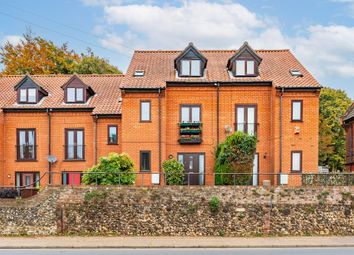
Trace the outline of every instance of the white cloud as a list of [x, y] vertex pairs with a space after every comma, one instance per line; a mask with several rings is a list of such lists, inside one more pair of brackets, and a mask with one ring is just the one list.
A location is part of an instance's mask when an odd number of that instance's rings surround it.
[[[316, 25], [303, 29], [301, 36], [283, 33], [280, 22], [274, 17], [261, 16], [251, 11], [242, 5], [228, 1], [211, 2], [198, 0], [186, 1], [181, 1], [179, 5], [164, 4], [160, 5], [151, 3], [135, 4], [120, 1], [116, 4], [109, 0], [83, 0], [93, 2], [100, 2], [105, 14], [104, 21], [99, 30], [103, 38], [101, 42], [103, 46], [122, 52], [130, 53], [123, 45], [127, 45], [131, 48], [148, 49], [183, 49], [191, 40], [199, 49], [238, 49], [246, 39], [253, 48], [259, 49], [290, 48], [298, 59], [323, 83], [336, 77], [338, 81], [354, 77], [354, 43], [354, 27], [335, 25], [326, 26], [322, 25]], [[354, 5], [354, 0], [334, 0], [349, 3]]]
[[6, 42], [10, 42], [12, 44], [16, 45], [16, 44], [20, 43], [20, 42], [23, 38], [22, 36], [16, 35], [6, 35], [8, 36], [4, 36], [2, 40], [0, 41], [0, 45], [4, 45]]
[[354, 42], [354, 27], [338, 26], [325, 26], [317, 25], [309, 27], [307, 36], [305, 37], [296, 38], [293, 42], [293, 47], [296, 54], [303, 63], [315, 74], [317, 78], [323, 78], [327, 76], [333, 76], [338, 75], [344, 77], [354, 77], [354, 60], [352, 56], [354, 56], [354, 44], [349, 42]]
[[190, 41], [203, 48], [223, 48], [238, 47], [243, 41], [258, 37], [262, 32], [266, 36], [266, 31], [273, 31], [277, 29], [271, 21], [264, 18], [260, 18], [242, 5], [235, 3], [212, 3], [204, 1], [185, 1], [179, 6], [166, 5], [162, 6], [147, 4], [116, 5], [104, 7], [107, 23], [113, 26], [118, 25], [128, 26], [129, 30], [136, 34], [137, 39], [144, 40], [145, 48], [179, 48], [183, 47]]

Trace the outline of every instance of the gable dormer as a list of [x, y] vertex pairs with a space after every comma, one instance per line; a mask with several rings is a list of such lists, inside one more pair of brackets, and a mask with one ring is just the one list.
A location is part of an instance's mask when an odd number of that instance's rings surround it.
[[95, 93], [91, 87], [86, 84], [75, 74], [61, 87], [64, 91], [64, 99], [65, 103], [86, 103], [89, 98], [95, 94]]
[[228, 70], [232, 72], [233, 76], [238, 77], [254, 77], [259, 75], [259, 66], [262, 60], [262, 58], [249, 46], [247, 42], [244, 42], [244, 43], [237, 52], [237, 53], [232, 56], [228, 61], [228, 62], [227, 66]]
[[204, 75], [204, 71], [206, 67], [207, 61], [207, 60], [197, 49], [193, 44], [194, 43], [189, 43], [189, 44], [175, 60], [175, 68], [177, 71], [179, 77], [201, 77]]
[[30, 75], [26, 75], [14, 88], [14, 89], [17, 93], [17, 103], [20, 104], [37, 104], [43, 97], [48, 95], [48, 92], [32, 79]]

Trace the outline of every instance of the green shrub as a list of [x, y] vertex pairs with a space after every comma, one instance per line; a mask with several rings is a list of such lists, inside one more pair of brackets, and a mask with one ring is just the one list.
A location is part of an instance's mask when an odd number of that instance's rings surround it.
[[218, 197], [214, 196], [210, 199], [209, 204], [209, 206], [212, 213], [215, 213], [219, 211], [220, 203], [220, 201]]
[[134, 167], [134, 163], [128, 155], [124, 153], [120, 154], [116, 153], [111, 153], [106, 157], [101, 157], [98, 164], [89, 169], [83, 174], [83, 178], [82, 182], [85, 184], [110, 185], [118, 185], [116, 184], [127, 185], [134, 184], [135, 182], [136, 176]]
[[164, 161], [162, 166], [165, 174], [166, 182], [167, 185], [182, 185], [184, 181], [184, 166], [179, 162], [175, 159], [170, 159], [165, 161]]
[[253, 166], [254, 156], [256, 152], [256, 146], [257, 140], [255, 136], [242, 132], [238, 131], [227, 137], [225, 141], [218, 146], [215, 155], [215, 168], [214, 170], [216, 174], [215, 181], [215, 185], [230, 185], [234, 184], [239, 185], [248, 185], [252, 184], [252, 170]]

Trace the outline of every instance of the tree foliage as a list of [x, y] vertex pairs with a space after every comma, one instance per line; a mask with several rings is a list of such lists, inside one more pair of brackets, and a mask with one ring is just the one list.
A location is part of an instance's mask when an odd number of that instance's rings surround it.
[[323, 88], [320, 95], [320, 112], [319, 135], [319, 165], [325, 165], [329, 167], [331, 171], [340, 170], [341, 172], [344, 168], [345, 158], [345, 131], [342, 126], [341, 119], [350, 105], [351, 105], [351, 100], [344, 91], [330, 88]]
[[182, 164], [175, 159], [172, 159], [164, 161], [162, 166], [165, 174], [166, 180], [166, 184], [171, 185], [182, 185], [184, 180], [184, 168], [183, 164]]
[[[254, 158], [256, 151], [256, 146], [257, 140], [255, 136], [242, 132], [238, 131], [227, 137], [225, 141], [218, 146], [216, 151], [215, 158], [216, 156], [215, 165], [215, 173], [218, 173], [215, 180], [216, 184], [232, 184], [234, 179], [231, 173], [242, 173], [243, 174], [252, 173], [253, 164]], [[238, 175], [236, 179], [242, 182], [238, 184], [246, 184], [247, 180], [250, 180], [251, 175]]]
[[117, 68], [109, 64], [108, 60], [95, 56], [93, 52], [88, 48], [87, 54], [78, 54], [73, 50], [69, 50], [67, 43], [60, 46], [55, 45], [52, 41], [47, 40], [39, 36], [35, 36], [29, 31], [23, 35], [23, 39], [17, 44], [13, 44], [7, 41], [0, 49], [0, 61], [4, 66], [3, 74], [70, 74], [75, 72], [81, 74], [85, 74], [96, 73], [100, 74], [105, 73], [121, 73]]
[[136, 177], [135, 171], [134, 164], [130, 157], [124, 153], [120, 154], [116, 153], [111, 153], [106, 157], [101, 157], [98, 164], [89, 169], [84, 173], [82, 182], [85, 184], [110, 185], [118, 185], [116, 184], [127, 185], [134, 184]]

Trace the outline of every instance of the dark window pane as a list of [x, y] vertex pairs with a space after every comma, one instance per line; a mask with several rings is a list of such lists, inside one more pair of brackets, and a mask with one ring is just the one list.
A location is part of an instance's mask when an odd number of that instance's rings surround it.
[[150, 152], [141, 152], [141, 171], [148, 171], [152, 170], [150, 168]]

